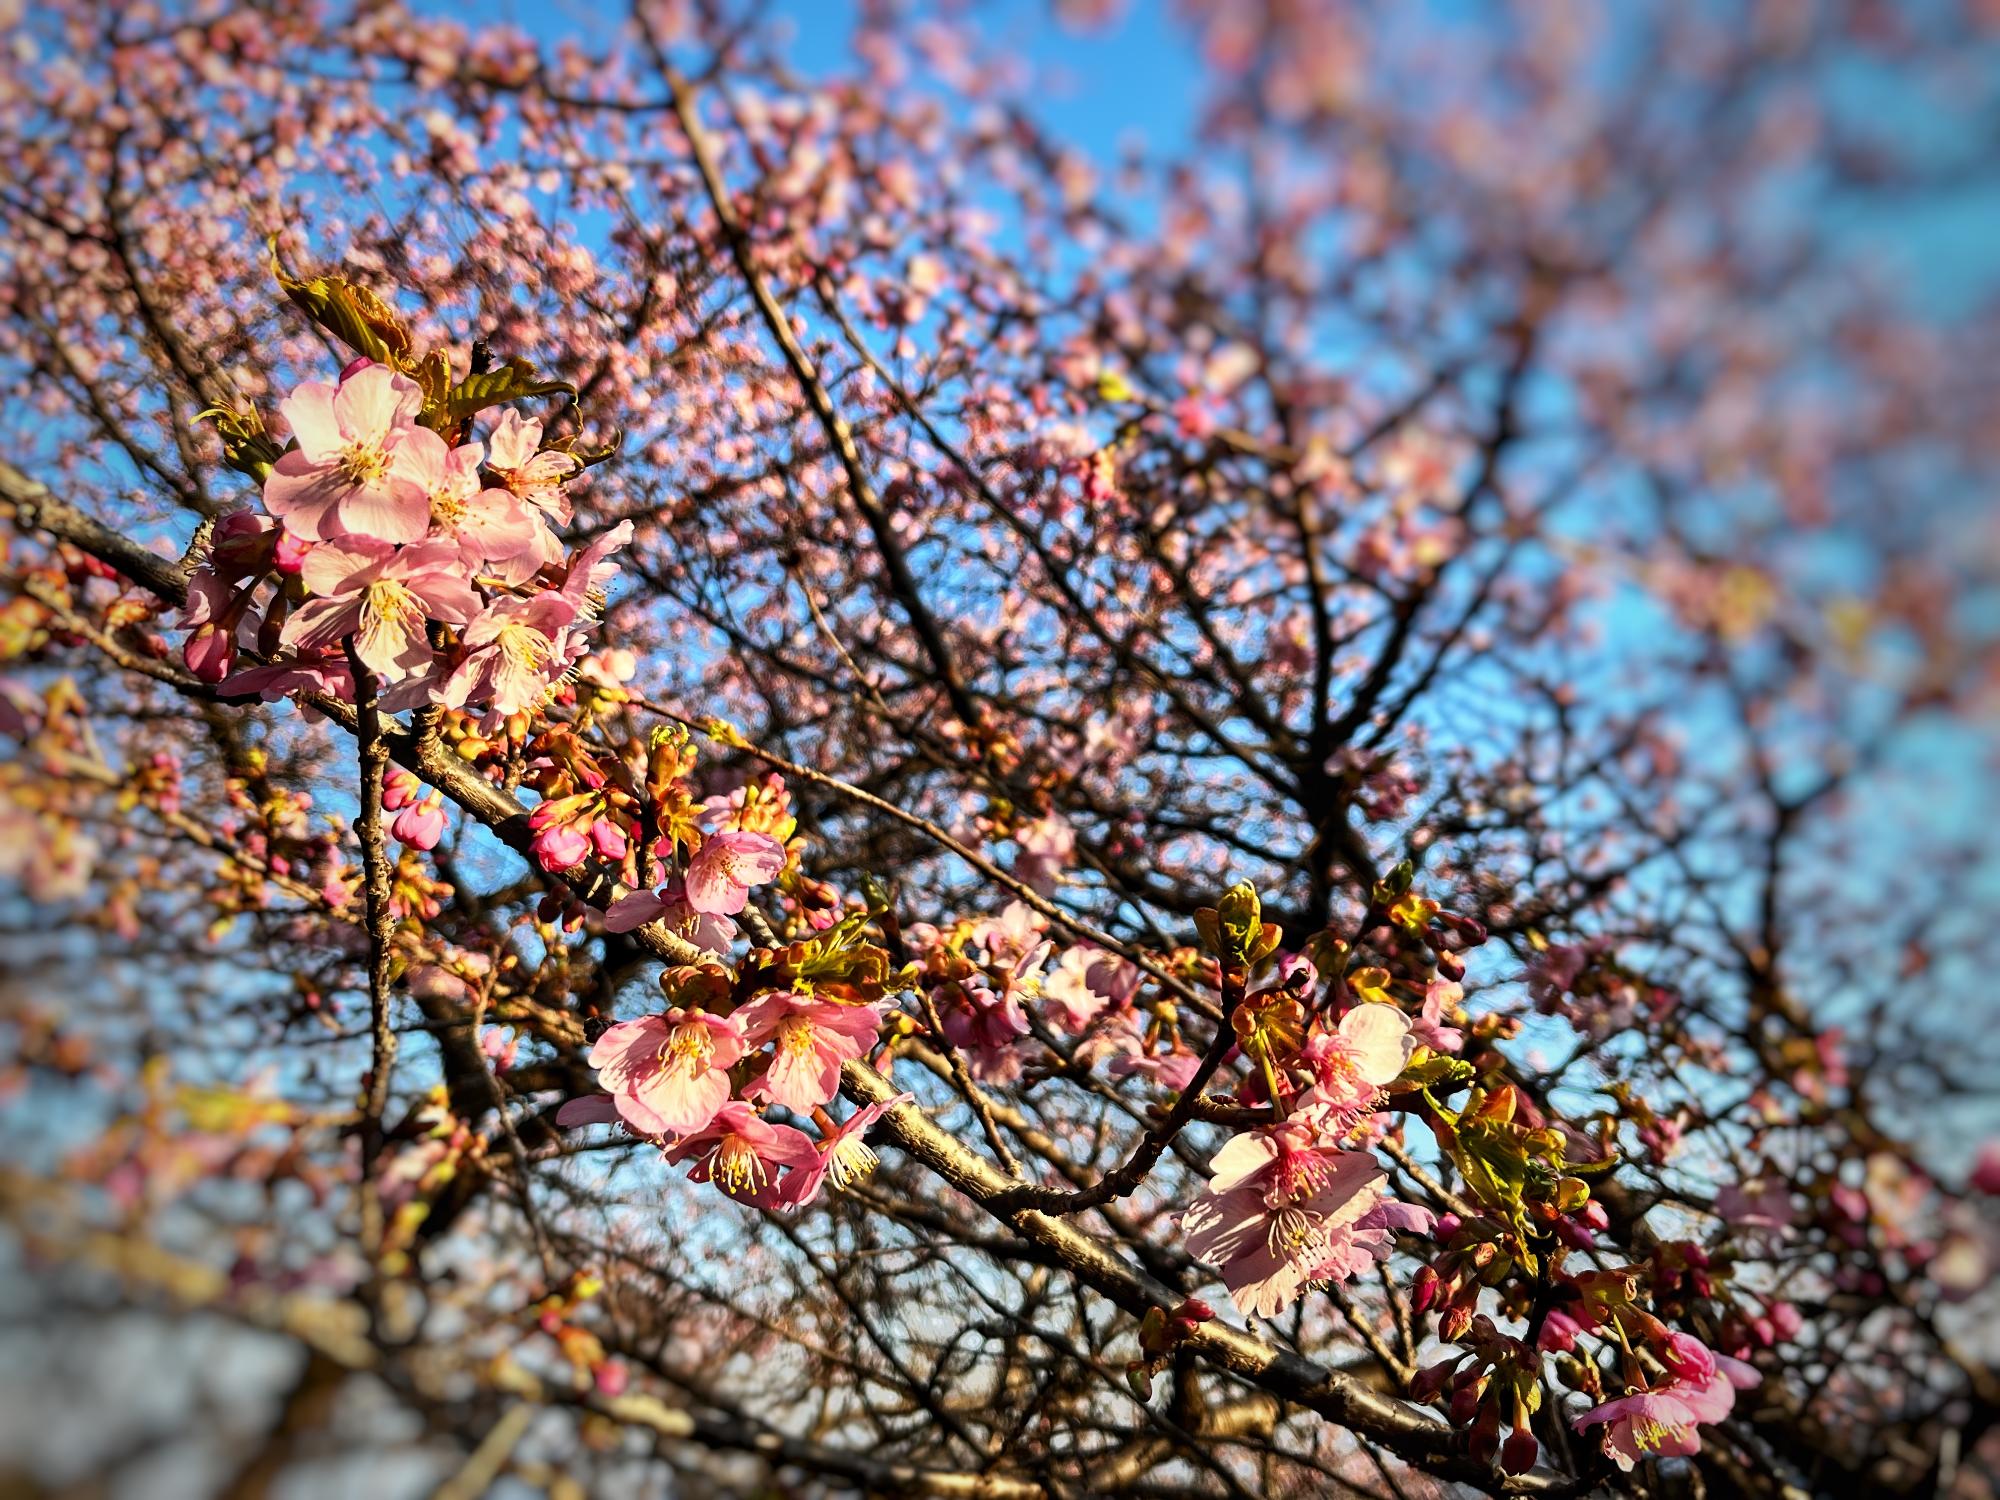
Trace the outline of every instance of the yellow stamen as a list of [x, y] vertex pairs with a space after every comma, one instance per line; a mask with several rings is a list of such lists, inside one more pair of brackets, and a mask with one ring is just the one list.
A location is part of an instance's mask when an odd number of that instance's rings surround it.
[[1687, 1429], [1681, 1424], [1670, 1423], [1651, 1418], [1645, 1418], [1634, 1422], [1631, 1428], [1634, 1445], [1642, 1452], [1649, 1453], [1658, 1451], [1664, 1447], [1668, 1439], [1685, 1439]]
[[711, 1171], [712, 1179], [728, 1194], [735, 1195], [762, 1187], [768, 1179], [764, 1163], [750, 1144], [742, 1136], [730, 1135], [717, 1147]]
[[361, 618], [358, 643], [365, 659], [394, 657], [411, 642], [424, 640], [425, 609], [421, 601], [403, 584], [393, 579], [379, 579], [368, 586]]
[[670, 1071], [676, 1068], [683, 1068], [691, 1072], [698, 1072], [705, 1067], [713, 1051], [713, 1044], [706, 1027], [683, 1025], [675, 1028], [660, 1054], [663, 1068]]
[[828, 1155], [827, 1175], [837, 1190], [844, 1190], [852, 1183], [870, 1175], [879, 1164], [879, 1156], [856, 1134], [841, 1137], [831, 1148]]
[[390, 474], [393, 459], [378, 444], [367, 442], [352, 442], [343, 450], [335, 464], [343, 480], [357, 487], [367, 487], [379, 483]]

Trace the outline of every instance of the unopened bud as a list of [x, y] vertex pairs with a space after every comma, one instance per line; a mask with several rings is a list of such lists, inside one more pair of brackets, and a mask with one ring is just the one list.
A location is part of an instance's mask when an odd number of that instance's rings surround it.
[[1524, 1474], [1533, 1470], [1539, 1451], [1538, 1441], [1529, 1430], [1517, 1428], [1510, 1433], [1500, 1451], [1500, 1467], [1509, 1474]]

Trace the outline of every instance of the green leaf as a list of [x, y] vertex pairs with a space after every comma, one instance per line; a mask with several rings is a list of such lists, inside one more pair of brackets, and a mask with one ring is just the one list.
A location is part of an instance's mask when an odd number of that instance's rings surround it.
[[1211, 950], [1228, 965], [1246, 967], [1269, 955], [1282, 937], [1282, 929], [1262, 922], [1260, 897], [1253, 885], [1244, 880], [1233, 886], [1223, 895], [1216, 908], [1204, 908], [1196, 913], [1197, 930]]
[[1389, 1087], [1392, 1092], [1420, 1089], [1427, 1091], [1434, 1088], [1448, 1094], [1470, 1082], [1476, 1075], [1476, 1069], [1463, 1059], [1438, 1053], [1432, 1053], [1407, 1067]]
[[1523, 1192], [1527, 1182], [1529, 1159], [1516, 1131], [1504, 1125], [1497, 1126], [1465, 1113], [1457, 1122], [1455, 1158], [1474, 1196], [1488, 1206], [1518, 1220]]
[[561, 394], [576, 398], [576, 387], [568, 382], [540, 379], [529, 361], [518, 357], [495, 369], [471, 375], [451, 386], [439, 399], [427, 401], [419, 419], [422, 424], [436, 430], [444, 430], [489, 407], [520, 399]]
[[414, 368], [413, 336], [394, 312], [373, 291], [339, 277], [321, 276], [303, 279], [291, 277], [278, 260], [273, 236], [271, 253], [273, 274], [289, 299], [330, 334], [358, 354], [405, 372]]
[[212, 421], [223, 442], [225, 464], [261, 484], [281, 454], [280, 448], [265, 432], [260, 416], [255, 411], [239, 412], [227, 407], [213, 406], [197, 414], [196, 421]]

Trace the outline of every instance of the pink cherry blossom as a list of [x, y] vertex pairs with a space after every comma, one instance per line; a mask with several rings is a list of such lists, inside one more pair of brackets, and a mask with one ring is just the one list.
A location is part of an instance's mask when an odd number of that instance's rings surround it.
[[863, 1137], [884, 1113], [914, 1098], [907, 1091], [884, 1101], [863, 1106], [828, 1135], [815, 1143], [815, 1161], [802, 1168], [788, 1173], [783, 1181], [780, 1207], [803, 1207], [815, 1199], [824, 1183], [830, 1181], [838, 1192], [873, 1173], [880, 1160]]
[[619, 898], [606, 910], [604, 924], [607, 931], [618, 933], [633, 931], [657, 919], [696, 945], [715, 953], [725, 953], [736, 938], [737, 926], [731, 918], [719, 914], [698, 912], [687, 903], [684, 882], [676, 875], [658, 891], [638, 891]]
[[1446, 1023], [1446, 1017], [1455, 1014], [1463, 998], [1462, 986], [1453, 980], [1436, 979], [1427, 986], [1424, 1002], [1419, 1015], [1411, 1021], [1411, 1034], [1418, 1043], [1441, 1053], [1456, 1053], [1462, 1050], [1464, 1043], [1464, 1031]]
[[1663, 1357], [1673, 1377], [1667, 1384], [1609, 1401], [1574, 1419], [1573, 1425], [1579, 1432], [1602, 1424], [1606, 1429], [1602, 1438], [1603, 1451], [1623, 1470], [1629, 1471], [1641, 1458], [1688, 1456], [1700, 1450], [1699, 1425], [1721, 1421], [1733, 1409], [1736, 1389], [1756, 1385], [1760, 1378], [1752, 1366], [1713, 1352], [1688, 1334], [1669, 1333]]
[[621, 1117], [644, 1135], [686, 1134], [704, 1127], [730, 1097], [728, 1071], [745, 1051], [740, 1022], [700, 1011], [676, 1008], [664, 1013], [614, 1025], [597, 1040], [588, 1059], [599, 1072], [600, 1083], [615, 1097]]
[[686, 871], [685, 884], [688, 903], [695, 911], [730, 916], [745, 909], [749, 889], [774, 879], [787, 862], [784, 846], [767, 834], [742, 831], [726, 831], [706, 836]]
[[418, 476], [427, 487], [433, 533], [459, 542], [468, 568], [485, 567], [507, 583], [524, 583], [543, 566], [560, 558], [560, 546], [539, 514], [508, 490], [483, 486], [479, 473], [483, 450], [477, 442], [450, 449], [435, 474]]
[[983, 919], [974, 926], [973, 940], [987, 951], [989, 965], [998, 968], [1010, 968], [1023, 974], [1034, 972], [1052, 947], [1044, 938], [1046, 922], [1034, 909], [1019, 900], [1008, 903], [998, 919]]
[[417, 383], [381, 365], [361, 362], [335, 386], [320, 382], [304, 382], [280, 406], [299, 446], [279, 458], [264, 486], [264, 504], [295, 536], [314, 541], [353, 534], [395, 543], [416, 542], [431, 522], [427, 483], [443, 473], [445, 444], [436, 433], [415, 424], [423, 399]]
[[1042, 993], [1048, 1014], [1064, 1031], [1082, 1033], [1094, 1018], [1110, 1004], [1109, 997], [1092, 985], [1090, 975], [1100, 956], [1097, 950], [1086, 947], [1067, 949], [1061, 956], [1054, 971], [1044, 978]]
[[1601, 1438], [1603, 1450], [1623, 1471], [1630, 1471], [1638, 1460], [1649, 1457], [1679, 1457], [1699, 1452], [1701, 1444], [1696, 1428], [1700, 1419], [1671, 1387], [1656, 1391], [1642, 1391], [1609, 1401], [1574, 1419], [1573, 1426], [1580, 1432], [1598, 1424], [1607, 1427]]
[[573, 556], [565, 573], [560, 592], [570, 603], [578, 619], [594, 616], [597, 601], [591, 595], [604, 591], [618, 572], [618, 566], [610, 561], [611, 555], [630, 545], [635, 533], [634, 525], [627, 519], [604, 531]]
[[437, 701], [450, 708], [484, 707], [500, 718], [539, 707], [553, 684], [569, 669], [567, 624], [575, 615], [570, 599], [552, 590], [526, 599], [503, 597], [487, 607], [464, 631], [459, 662], [435, 694]]
[[1334, 1232], [1354, 1225], [1380, 1203], [1382, 1170], [1370, 1155], [1325, 1145], [1304, 1125], [1288, 1123], [1233, 1137], [1214, 1157], [1208, 1187], [1180, 1217], [1190, 1254], [1218, 1268], [1238, 1308], [1248, 1315], [1269, 1317], [1296, 1300], [1334, 1247]]
[[1185, 1089], [1191, 1082], [1200, 1065], [1200, 1057], [1190, 1049], [1183, 1047], [1171, 1047], [1166, 1051], [1149, 1050], [1142, 1047], [1138, 1050], [1113, 1056], [1107, 1067], [1108, 1074], [1114, 1079], [1137, 1075], [1149, 1078], [1162, 1088], [1176, 1092]]
[[863, 1055], [874, 1044], [882, 1020], [874, 1006], [850, 1006], [795, 993], [781, 992], [761, 997], [735, 1013], [743, 1025], [746, 1044], [753, 1048], [769, 1040], [775, 1048], [763, 1074], [749, 1087], [749, 1096], [773, 1101], [802, 1115], [832, 1099], [839, 1089], [841, 1063]]
[[307, 558], [300, 577], [313, 596], [285, 622], [283, 643], [306, 648], [329, 646], [352, 634], [360, 660], [391, 683], [426, 671], [434, 657], [425, 626], [430, 619], [462, 625], [477, 615], [481, 602], [464, 577], [456, 545], [442, 538], [399, 549], [372, 537], [352, 536], [319, 545]]
[[712, 1182], [728, 1196], [763, 1208], [787, 1206], [792, 1195], [780, 1173], [787, 1177], [818, 1167], [819, 1156], [810, 1137], [795, 1128], [764, 1121], [747, 1103], [732, 1101], [722, 1104], [705, 1123], [665, 1150], [669, 1162], [696, 1161], [689, 1178], [699, 1182]]
[[1301, 1109], [1324, 1111], [1339, 1120], [1374, 1104], [1382, 1086], [1401, 1074], [1408, 1055], [1409, 1021], [1394, 1005], [1366, 1001], [1351, 1008], [1333, 1031], [1317, 1031], [1308, 1038], [1300, 1054], [1314, 1081], [1300, 1102]]
[[1054, 814], [1047, 814], [1020, 827], [1014, 835], [1019, 852], [1015, 861], [1015, 873], [1021, 881], [1045, 897], [1053, 892], [1063, 872], [1073, 860], [1076, 840], [1074, 830], [1066, 820]]
[[1075, 1051], [1075, 1061], [1090, 1067], [1106, 1060], [1106, 1072], [1115, 1079], [1137, 1076], [1149, 1078], [1166, 1088], [1177, 1091], [1186, 1087], [1199, 1066], [1200, 1058], [1184, 1046], [1170, 1044], [1160, 1051], [1161, 1029], [1136, 1010], [1122, 1010], [1103, 1015]]
[[1398, 1230], [1413, 1234], [1430, 1234], [1436, 1226], [1436, 1216], [1427, 1208], [1383, 1197], [1355, 1221], [1327, 1229], [1324, 1255], [1307, 1273], [1307, 1280], [1315, 1284], [1343, 1282], [1388, 1259], [1394, 1248], [1393, 1233]]
[[267, 703], [297, 693], [316, 693], [351, 701], [353, 697], [353, 680], [350, 665], [338, 651], [301, 654], [276, 662], [237, 671], [218, 684], [218, 691], [227, 696], [256, 695]]
[[501, 414], [488, 439], [487, 466], [514, 494], [545, 513], [558, 524], [566, 525], [572, 520], [572, 508], [562, 485], [581, 471], [582, 464], [572, 455], [556, 451], [539, 451], [544, 425], [538, 420], [525, 418], [511, 408]]

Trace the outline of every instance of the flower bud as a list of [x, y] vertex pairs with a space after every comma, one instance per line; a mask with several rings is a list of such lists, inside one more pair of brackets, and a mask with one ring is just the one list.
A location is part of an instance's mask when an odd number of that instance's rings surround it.
[[1519, 1475], [1530, 1472], [1534, 1467], [1539, 1451], [1538, 1441], [1529, 1430], [1517, 1428], [1510, 1433], [1500, 1451], [1500, 1465], [1507, 1473]]

